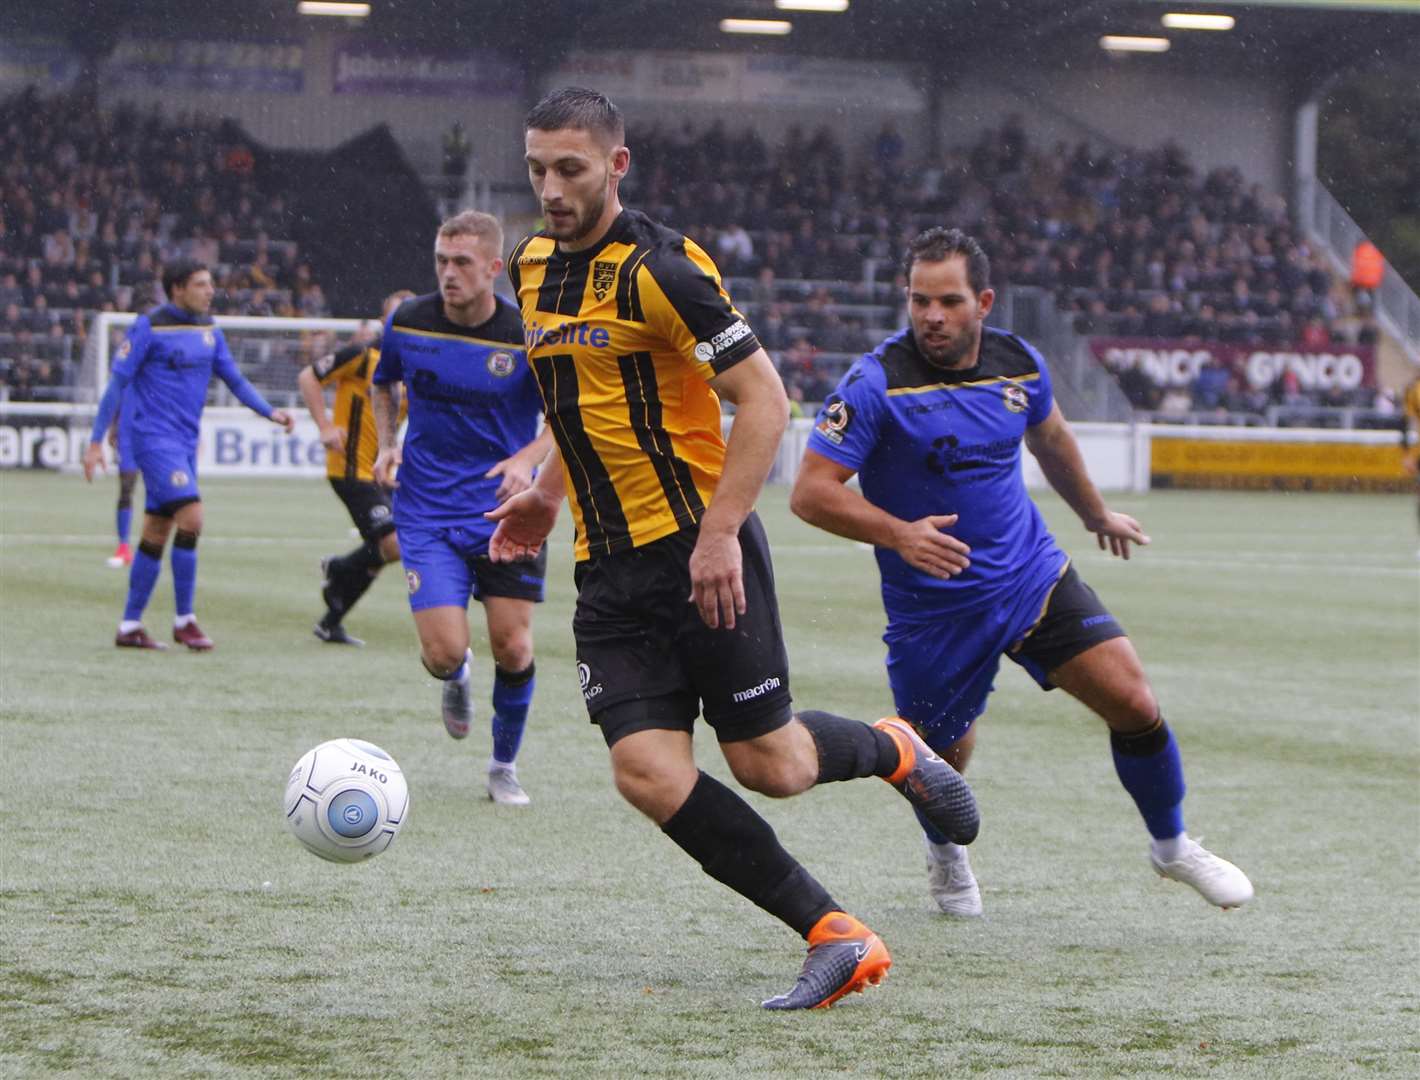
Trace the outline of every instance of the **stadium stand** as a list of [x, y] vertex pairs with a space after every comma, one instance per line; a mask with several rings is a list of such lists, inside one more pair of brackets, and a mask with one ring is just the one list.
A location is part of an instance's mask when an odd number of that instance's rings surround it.
[[[370, 162], [400, 163], [392, 138], [377, 129], [327, 154], [265, 153], [232, 122], [189, 114], [170, 118], [124, 106], [101, 111], [81, 92], [48, 96], [25, 91], [0, 104], [0, 259], [0, 392], [13, 401], [74, 400], [92, 392], [78, 385], [85, 344], [94, 312], [143, 310], [161, 300], [160, 278], [164, 261], [185, 256], [210, 265], [218, 291], [212, 308], [216, 315], [326, 316], [333, 306], [321, 279], [334, 275], [343, 286], [343, 309], [374, 310], [368, 274], [357, 286], [339, 279], [359, 276], [359, 268], [342, 271], [388, 241], [381, 228], [371, 224]], [[238, 359], [257, 384], [288, 387], [318, 341], [307, 337], [277, 356], [268, 350]], [[388, 228], [399, 230], [413, 212], [425, 233], [433, 212], [413, 196], [382, 215]], [[339, 204], [324, 197], [334, 183], [345, 195]], [[335, 227], [341, 217], [361, 223], [358, 229]], [[316, 237], [310, 244], [295, 239], [302, 232]]]
[[[715, 256], [736, 298], [774, 357], [795, 401], [819, 402], [851, 361], [903, 323], [898, 255], [908, 238], [927, 225], [947, 221], [976, 233], [992, 256], [994, 285], [1044, 291], [1079, 335], [1311, 349], [1376, 342], [1364, 289], [1354, 288], [1300, 238], [1284, 202], [1227, 168], [1199, 176], [1182, 149], [1170, 143], [1148, 151], [1093, 150], [1087, 144], [1036, 148], [1017, 118], [929, 161], [906, 168], [913, 151], [890, 123], [854, 155], [830, 131], [793, 128], [772, 148], [752, 129], [730, 134], [722, 124], [632, 132], [638, 165], [627, 180], [627, 201], [694, 237]], [[102, 112], [79, 92], [43, 98], [29, 90], [0, 105], [0, 202], [5, 242], [0, 258], [0, 391], [11, 400], [70, 400], [85, 394], [76, 385], [91, 312], [142, 309], [155, 301], [162, 262], [181, 255], [210, 263], [218, 285], [217, 314], [321, 316], [333, 306], [313, 266], [329, 267], [347, 310], [363, 310], [361, 270], [396, 247], [392, 237], [427, 232], [432, 209], [415, 198], [392, 203], [370, 179], [371, 164], [400, 158], [388, 130], [375, 129], [326, 155], [268, 154], [229, 121], [118, 108]], [[1250, 386], [1216, 363], [1205, 363], [1189, 387], [1163, 388], [1134, 367], [1114, 372], [1135, 414], [1159, 420], [1329, 425], [1387, 424], [1397, 408], [1386, 390], [1308, 390], [1286, 369], [1267, 387]], [[294, 352], [239, 357], [259, 384], [280, 385], [308, 358], [298, 342]], [[339, 185], [342, 202], [311, 196]], [[728, 159], [738, 165], [732, 179], [716, 165]], [[296, 240], [300, 221], [311, 243]]]
[[[701, 133], [653, 129], [633, 134], [642, 174], [628, 198], [696, 238], [713, 253], [790, 384], [814, 401], [858, 353], [901, 323], [897, 253], [916, 230], [946, 220], [975, 233], [992, 255], [994, 284], [1047, 289], [1080, 334], [1303, 348], [1374, 344], [1378, 330], [1364, 307], [1293, 227], [1285, 201], [1249, 184], [1237, 169], [1217, 169], [1200, 178], [1180, 147], [1170, 144], [1148, 151], [1095, 151], [1085, 144], [1036, 149], [1017, 119], [915, 170], [901, 168], [907, 150], [895, 132], [886, 130], [854, 161], [825, 129], [808, 136], [796, 128], [772, 152], [753, 131], [731, 137], [718, 124]], [[1384, 391], [1306, 391], [1285, 373], [1266, 391], [1251, 390], [1211, 365], [1187, 393], [1169, 395], [1137, 373], [1124, 373], [1120, 384], [1136, 410], [1163, 419], [1272, 418], [1278, 422], [1345, 423], [1341, 410], [1394, 411]], [[728, 181], [714, 163], [735, 160], [739, 179]]]

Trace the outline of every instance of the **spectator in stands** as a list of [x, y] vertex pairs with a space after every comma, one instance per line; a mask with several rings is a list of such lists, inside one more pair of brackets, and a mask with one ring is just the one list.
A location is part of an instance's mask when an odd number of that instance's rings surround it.
[[1187, 416], [1193, 407], [1193, 399], [1186, 388], [1174, 386], [1168, 388], [1163, 394], [1159, 404], [1159, 412], [1162, 417], [1169, 419], [1181, 419]]
[[1183, 321], [1169, 297], [1162, 293], [1157, 293], [1148, 302], [1148, 307], [1143, 320], [1143, 331], [1146, 336], [1157, 338], [1175, 338], [1181, 336]]
[[21, 356], [11, 364], [8, 376], [8, 399], [15, 402], [29, 402], [35, 400], [36, 394], [32, 383], [31, 366], [33, 362], [33, 357]]
[[1331, 332], [1326, 327], [1326, 322], [1321, 315], [1312, 315], [1302, 326], [1301, 338], [1298, 339], [1307, 349], [1324, 349], [1331, 345]]
[[764, 309], [773, 304], [777, 298], [776, 272], [774, 266], [766, 262], [758, 271], [750, 295], [750, 301], [756, 308]]
[[1231, 376], [1227, 368], [1215, 358], [1209, 360], [1202, 365], [1194, 382], [1192, 391], [1195, 408], [1205, 410], [1216, 409], [1222, 402], [1225, 394], [1228, 389]]
[[784, 304], [772, 302], [762, 309], [763, 314], [755, 320], [757, 336], [766, 349], [773, 353], [777, 353], [787, 348], [790, 343], [790, 329], [784, 314]]
[[749, 234], [741, 224], [731, 223], [719, 233], [716, 241], [717, 263], [723, 275], [748, 273], [754, 267], [754, 244]]
[[1290, 366], [1284, 366], [1272, 384], [1272, 397], [1273, 403], [1284, 407], [1293, 408], [1306, 404], [1297, 374]]
[[1162, 393], [1156, 383], [1141, 369], [1136, 365], [1129, 365], [1118, 373], [1118, 382], [1129, 403], [1137, 410], [1152, 412], [1161, 408]]

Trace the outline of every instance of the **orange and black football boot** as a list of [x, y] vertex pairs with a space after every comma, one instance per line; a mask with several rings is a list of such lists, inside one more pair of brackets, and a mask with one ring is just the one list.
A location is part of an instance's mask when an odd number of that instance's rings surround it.
[[899, 768], [885, 780], [893, 786], [940, 832], [957, 844], [971, 844], [979, 830], [979, 812], [974, 795], [964, 779], [954, 768], [931, 750], [907, 721], [893, 716], [879, 721], [872, 726], [887, 733], [897, 745], [900, 755]]
[[856, 918], [841, 911], [833, 911], [822, 917], [808, 933], [809, 951], [794, 986], [787, 992], [764, 1001], [761, 1006], [770, 1010], [790, 1010], [828, 1008], [849, 992], [862, 992], [865, 986], [881, 984], [892, 962], [887, 948], [878, 936]]

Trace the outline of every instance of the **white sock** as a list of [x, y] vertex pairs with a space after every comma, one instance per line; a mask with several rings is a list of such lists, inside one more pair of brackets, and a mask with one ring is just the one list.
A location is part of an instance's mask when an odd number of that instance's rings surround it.
[[938, 861], [947, 862], [955, 862], [965, 857], [966, 851], [965, 847], [949, 841], [943, 844], [936, 844], [929, 840], [928, 843]]
[[512, 762], [504, 762], [500, 761], [494, 757], [490, 757], [488, 764], [488, 772], [503, 772], [511, 774], [516, 774], [516, 764]]
[[189, 613], [184, 615], [176, 615], [174, 619], [174, 628], [179, 629], [183, 628], [195, 621], [195, 613]]
[[1168, 839], [1151, 839], [1151, 850], [1158, 860], [1164, 862], [1171, 862], [1176, 860], [1184, 854], [1188, 838], [1186, 833], [1182, 833], [1175, 837]]
[[121, 620], [118, 626], [118, 633], [123, 634], [130, 633], [140, 628], [142, 624], [140, 621], [130, 620]]

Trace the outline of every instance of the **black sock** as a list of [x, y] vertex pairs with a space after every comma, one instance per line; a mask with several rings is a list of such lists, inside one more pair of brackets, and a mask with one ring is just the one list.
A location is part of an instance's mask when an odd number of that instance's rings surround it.
[[339, 624], [343, 617], [369, 588], [379, 570], [385, 564], [377, 546], [367, 543], [343, 556], [331, 560], [327, 567], [335, 602], [321, 620], [321, 624], [328, 628]]
[[330, 560], [328, 571], [333, 578], [356, 577], [362, 576], [369, 577], [377, 573], [384, 564], [384, 559], [377, 546], [368, 542], [344, 555]]
[[662, 827], [664, 833], [701, 865], [704, 871], [790, 926], [803, 937], [827, 913], [841, 909], [821, 885], [780, 845], [771, 826], [734, 792], [702, 771], [687, 800]]
[[818, 784], [871, 776], [887, 777], [899, 767], [900, 754], [896, 744], [887, 733], [864, 723], [815, 710], [797, 713], [798, 720], [810, 731], [818, 751], [819, 763]]

